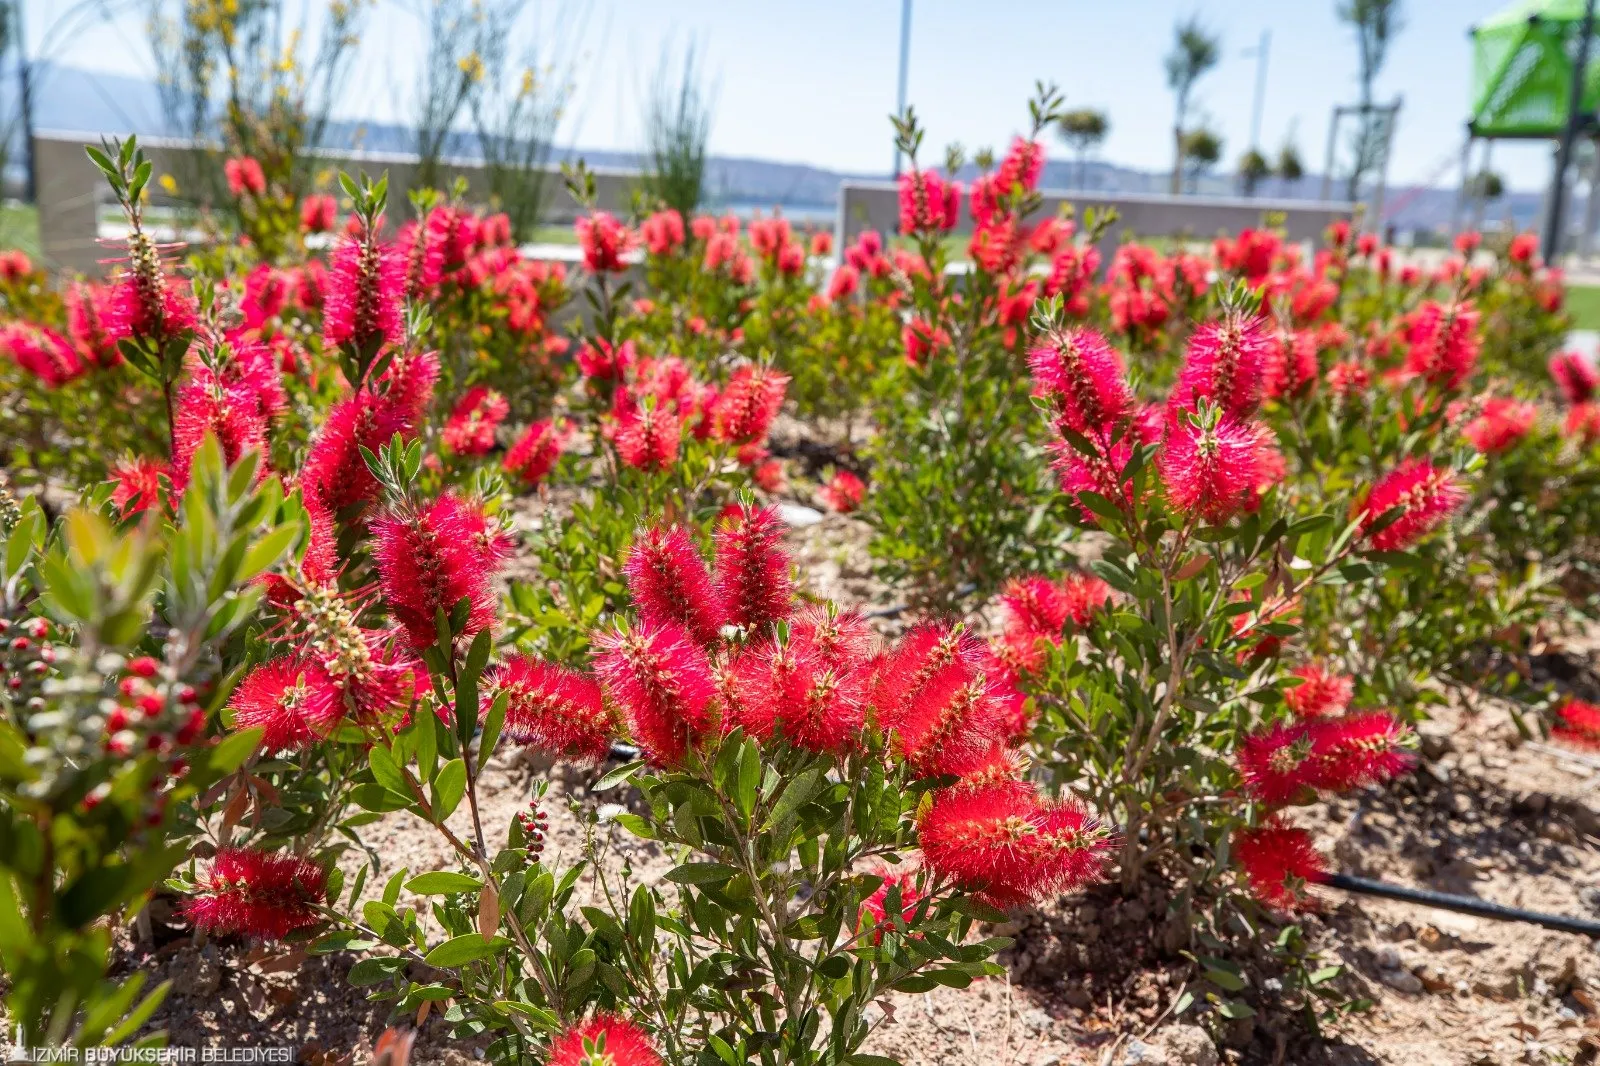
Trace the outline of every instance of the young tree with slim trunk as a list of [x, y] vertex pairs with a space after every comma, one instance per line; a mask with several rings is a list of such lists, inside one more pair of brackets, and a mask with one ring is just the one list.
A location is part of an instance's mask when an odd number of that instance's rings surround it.
[[1078, 161], [1078, 184], [1080, 188], [1087, 186], [1086, 167], [1088, 154], [1102, 144], [1109, 131], [1109, 119], [1104, 111], [1092, 108], [1081, 108], [1066, 112], [1057, 123], [1057, 134], [1076, 154]]
[[1199, 79], [1216, 65], [1220, 57], [1220, 37], [1212, 32], [1195, 15], [1175, 25], [1174, 46], [1165, 59], [1167, 81], [1175, 96], [1174, 148], [1175, 154], [1171, 178], [1171, 192], [1179, 193], [1184, 165], [1186, 124], [1195, 86]]
[[1341, 0], [1336, 9], [1338, 18], [1353, 28], [1358, 45], [1361, 118], [1355, 142], [1355, 160], [1349, 179], [1347, 194], [1350, 200], [1356, 200], [1362, 182], [1378, 163], [1385, 149], [1386, 124], [1374, 110], [1374, 83], [1386, 60], [1389, 46], [1402, 27], [1402, 0]]

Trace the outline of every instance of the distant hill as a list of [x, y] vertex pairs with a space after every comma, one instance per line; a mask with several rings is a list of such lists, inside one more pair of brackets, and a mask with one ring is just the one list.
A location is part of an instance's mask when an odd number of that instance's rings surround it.
[[[147, 80], [41, 63], [37, 81], [35, 125], [39, 128], [94, 133], [135, 132], [149, 136], [182, 135], [167, 123], [156, 84]], [[884, 179], [886, 174], [848, 174], [814, 166], [717, 155], [708, 160], [707, 185], [715, 204], [733, 206], [781, 206], [797, 214], [821, 214], [832, 210], [843, 179]], [[1439, 231], [1449, 226], [1457, 195], [1455, 189], [1402, 187], [1388, 190], [1388, 221], [1401, 230]], [[333, 122], [325, 135], [325, 147], [407, 152], [414, 146], [412, 130], [393, 124]], [[1103, 161], [1090, 161], [1082, 171], [1085, 192], [1161, 193], [1168, 189], [1168, 174], [1143, 171]], [[1519, 229], [1535, 225], [1540, 210], [1540, 194], [1512, 192], [1491, 207], [1487, 218], [1500, 224], [1509, 211]], [[1257, 193], [1265, 198], [1320, 199], [1322, 176], [1309, 175], [1293, 183], [1268, 178]], [[641, 161], [635, 153], [562, 147], [553, 153], [556, 159], [581, 156], [594, 166], [636, 167]], [[1063, 153], [1046, 167], [1042, 184], [1050, 188], [1077, 188], [1080, 171], [1077, 162]], [[451, 136], [444, 154], [468, 158], [479, 156], [477, 138], [468, 131]], [[1199, 192], [1228, 196], [1237, 192], [1237, 182], [1230, 174], [1202, 178]], [[1582, 211], [1582, 197], [1574, 210]]]

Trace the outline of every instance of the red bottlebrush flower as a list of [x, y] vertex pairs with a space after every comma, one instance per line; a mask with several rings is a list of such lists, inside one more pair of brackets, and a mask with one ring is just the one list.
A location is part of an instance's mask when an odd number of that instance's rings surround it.
[[0, 252], [0, 282], [13, 284], [32, 275], [34, 271], [34, 266], [28, 256], [20, 250], [13, 249]]
[[331, 407], [321, 430], [309, 449], [299, 480], [309, 493], [317, 493], [335, 514], [376, 494], [378, 486], [359, 450], [363, 446], [375, 452], [390, 441], [395, 432], [408, 439], [414, 436], [428, 407], [440, 372], [437, 354], [427, 353], [418, 356], [397, 358], [383, 376], [389, 388], [380, 396], [365, 388]]
[[1288, 803], [1313, 785], [1314, 769], [1310, 761], [1312, 740], [1308, 727], [1302, 723], [1278, 723], [1263, 732], [1246, 736], [1237, 753], [1238, 770], [1249, 792], [1262, 802], [1272, 806]]
[[1294, 713], [1304, 718], [1328, 717], [1344, 713], [1353, 695], [1354, 678], [1330, 671], [1324, 664], [1312, 662], [1292, 670], [1291, 676], [1300, 679], [1300, 684], [1284, 690], [1284, 700]]
[[792, 586], [789, 575], [789, 559], [781, 545], [783, 526], [775, 509], [739, 505], [732, 513], [723, 517], [715, 533], [715, 583], [717, 595], [729, 622], [753, 629], [788, 617], [791, 608]]
[[1579, 438], [1587, 444], [1600, 437], [1600, 403], [1585, 401], [1569, 408], [1564, 425], [1564, 430], [1567, 435]]
[[840, 513], [851, 513], [859, 507], [865, 495], [866, 487], [859, 477], [849, 471], [840, 469], [836, 471], [829, 483], [818, 492], [819, 498], [828, 509]]
[[902, 327], [901, 337], [907, 363], [912, 366], [920, 368], [925, 365], [930, 355], [948, 346], [951, 338], [944, 329], [934, 327], [921, 317], [914, 317]]
[[912, 921], [924, 896], [917, 886], [914, 870], [895, 873], [885, 872], [883, 883], [862, 904], [858, 918], [857, 931], [870, 931], [873, 945], [881, 944], [884, 934], [895, 927], [895, 921], [889, 917], [889, 895], [892, 889], [898, 889], [901, 922], [908, 924]]
[[1583, 355], [1577, 352], [1563, 352], [1551, 357], [1549, 364], [1549, 371], [1567, 402], [1574, 405], [1587, 402], [1593, 399], [1600, 384], [1600, 376]]
[[1006, 618], [1006, 629], [1026, 632], [1032, 636], [1058, 637], [1068, 618], [1068, 607], [1065, 588], [1043, 576], [1031, 575], [1009, 581], [1000, 594], [1001, 606]]
[[664, 256], [678, 249], [685, 243], [686, 233], [684, 221], [681, 214], [673, 208], [657, 212], [647, 218], [641, 226], [641, 235], [650, 254], [657, 256]]
[[1045, 161], [1043, 148], [1038, 142], [1028, 140], [1018, 136], [1013, 141], [1007, 154], [998, 167], [996, 173], [1001, 195], [1008, 194], [1015, 185], [1026, 191], [1032, 191], [1037, 187]]
[[991, 661], [982, 642], [966, 630], [946, 623], [930, 622], [913, 626], [884, 661], [872, 696], [880, 727], [891, 734], [893, 750], [921, 776], [961, 775], [981, 764], [996, 745], [1005, 741], [1009, 716], [999, 678], [991, 677]]
[[620, 457], [627, 466], [648, 471], [661, 471], [671, 468], [677, 461], [681, 444], [681, 421], [667, 404], [647, 404], [623, 419], [615, 435], [615, 443]]
[[1132, 483], [1121, 476], [1132, 455], [1132, 445], [1125, 435], [1110, 445], [1109, 454], [1092, 459], [1064, 440], [1051, 441], [1050, 448], [1053, 454], [1052, 466], [1057, 473], [1062, 490], [1076, 501], [1085, 523], [1093, 527], [1099, 519], [1081, 498], [1083, 493], [1092, 492], [1102, 495], [1115, 506], [1125, 511], [1132, 506]]
[[1510, 243], [1508, 250], [1508, 258], [1513, 262], [1524, 266], [1534, 263], [1537, 255], [1538, 247], [1538, 239], [1533, 233], [1520, 233], [1515, 236]]
[[185, 904], [184, 914], [197, 928], [212, 934], [239, 934], [277, 941], [298, 930], [320, 923], [319, 909], [326, 897], [326, 874], [318, 865], [296, 855], [239, 848], [222, 848], [211, 861], [209, 870], [197, 880], [198, 894]]
[[267, 456], [266, 425], [256, 394], [247, 386], [228, 386], [205, 364], [194, 364], [191, 369], [189, 378], [179, 390], [175, 401], [172, 431], [173, 447], [171, 478], [174, 488], [181, 490], [187, 486], [193, 457], [208, 433], [214, 435], [219, 443], [226, 463], [231, 467], [248, 451], [260, 454], [257, 477], [265, 477]]
[[227, 159], [224, 164], [225, 177], [231, 193], [236, 199], [245, 195], [259, 196], [265, 192], [266, 184], [263, 169], [258, 160], [248, 156]]
[[571, 425], [564, 421], [543, 420], [530, 425], [506, 453], [502, 462], [502, 469], [528, 486], [537, 486], [555, 466], [572, 434]]
[[1158, 459], [1158, 466], [1169, 501], [1178, 510], [1214, 524], [1226, 521], [1248, 505], [1262, 482], [1263, 443], [1269, 433], [1260, 426], [1224, 416], [1215, 427], [1207, 429], [1195, 424], [1190, 415], [1182, 414], [1171, 422]]
[[1094, 614], [1105, 608], [1112, 596], [1112, 588], [1100, 578], [1076, 573], [1063, 579], [1062, 585], [1068, 618], [1078, 627], [1088, 627]]
[[1557, 724], [1551, 727], [1550, 734], [1552, 738], [1580, 748], [1600, 751], [1600, 707], [1577, 699], [1568, 699], [1557, 711]]
[[496, 429], [509, 413], [509, 403], [503, 394], [483, 386], [475, 386], [462, 395], [453, 408], [441, 435], [442, 442], [458, 456], [475, 456], [485, 454], [494, 447]]
[[1507, 451], [1525, 437], [1537, 419], [1538, 409], [1534, 404], [1505, 397], [1490, 397], [1484, 402], [1481, 414], [1462, 429], [1462, 435], [1481, 453], [1492, 455]]
[[671, 622], [653, 626], [646, 623], [632, 629], [599, 636], [595, 641], [600, 651], [595, 668], [608, 697], [625, 712], [633, 737], [650, 760], [659, 767], [679, 764], [690, 744], [711, 728], [716, 684], [705, 650], [685, 629]]
[[510, 548], [504, 537], [490, 530], [486, 516], [476, 505], [449, 491], [420, 511], [398, 511], [382, 515], [373, 521], [374, 556], [385, 601], [414, 651], [433, 645], [437, 638], [434, 614], [441, 609], [448, 617], [457, 602], [467, 598], [470, 607], [467, 620], [455, 637], [468, 638], [495, 624], [497, 603], [491, 579]]
[[302, 200], [300, 214], [300, 227], [303, 233], [322, 233], [331, 232], [337, 225], [337, 203], [333, 196], [325, 194], [310, 194]]
[[1369, 711], [1338, 718], [1312, 720], [1310, 736], [1312, 743], [1309, 764], [1313, 785], [1318, 788], [1339, 791], [1387, 781], [1410, 770], [1416, 760], [1406, 745], [1412, 736], [1411, 731], [1388, 711]]
[[787, 481], [783, 462], [775, 458], [768, 458], [757, 463], [751, 472], [752, 482], [765, 493], [776, 494], [784, 492], [787, 488]]
[[265, 753], [302, 749], [328, 736], [344, 715], [345, 707], [342, 692], [324, 668], [316, 662], [299, 656], [285, 656], [257, 666], [240, 683], [229, 702], [235, 728], [262, 728], [261, 749]]
[[552, 1043], [549, 1066], [662, 1066], [662, 1060], [641, 1028], [618, 1015], [601, 1013], [581, 1024], [566, 1031]]
[[573, 356], [585, 378], [600, 380], [620, 379], [637, 360], [634, 342], [625, 341], [615, 348], [607, 341], [601, 338], [594, 338], [579, 347]]
[[640, 531], [633, 544], [623, 571], [639, 618], [647, 625], [653, 627], [669, 623], [682, 626], [704, 645], [715, 644], [720, 638], [720, 629], [728, 619], [728, 609], [689, 532], [681, 526], [657, 527]]
[[1047, 337], [1029, 352], [1029, 363], [1033, 376], [1035, 394], [1049, 399], [1060, 424], [1080, 434], [1104, 438], [1117, 422], [1129, 416], [1134, 405], [1121, 357], [1097, 331], [1086, 327]]
[[1374, 485], [1365, 504], [1363, 523], [1368, 530], [1391, 509], [1399, 509], [1399, 517], [1389, 525], [1369, 534], [1370, 541], [1377, 550], [1406, 550], [1437, 527], [1466, 502], [1467, 492], [1451, 470], [1422, 459], [1412, 459], [1405, 462]]
[[101, 367], [111, 367], [120, 362], [121, 357], [111, 336], [107, 320], [110, 293], [104, 288], [76, 282], [69, 287], [64, 297], [69, 335], [80, 351], [93, 363]]
[[329, 348], [348, 343], [360, 348], [400, 342], [404, 329], [403, 303], [405, 288], [405, 263], [393, 247], [379, 242], [346, 238], [338, 245], [333, 256], [324, 299], [324, 341]]
[[319, 310], [324, 304], [328, 278], [328, 269], [320, 259], [309, 259], [298, 271], [294, 272], [294, 292], [296, 301], [301, 308], [308, 310]]
[[637, 241], [636, 235], [608, 212], [599, 211], [576, 220], [575, 229], [587, 269], [592, 273], [619, 272], [627, 268], [621, 257], [633, 248]]
[[394, 254], [403, 266], [404, 292], [409, 298], [420, 299], [433, 292], [443, 277], [454, 213], [435, 208], [423, 219], [406, 224], [397, 235]]
[[187, 286], [165, 276], [160, 262], [152, 252], [147, 259], [138, 259], [128, 268], [122, 271], [113, 284], [106, 311], [106, 327], [110, 340], [134, 339], [164, 342], [194, 330], [197, 319], [197, 305]]
[[1254, 412], [1259, 404], [1273, 341], [1265, 320], [1259, 316], [1230, 312], [1219, 321], [1206, 323], [1195, 330], [1188, 343], [1184, 364], [1168, 401], [1169, 414], [1175, 422], [1180, 412], [1194, 410], [1200, 398], [1205, 397], [1235, 419], [1244, 419]]
[[947, 231], [954, 227], [958, 218], [961, 189], [958, 183], [944, 181], [932, 169], [924, 171], [911, 171], [901, 175], [899, 181], [899, 226], [902, 233], [908, 234], [926, 231]]
[[1273, 398], [1304, 395], [1315, 385], [1319, 372], [1317, 356], [1317, 343], [1315, 334], [1303, 330], [1278, 333], [1268, 351], [1265, 369], [1264, 391], [1267, 396]]
[[18, 366], [33, 375], [48, 388], [58, 388], [84, 375], [88, 368], [79, 354], [67, 340], [54, 330], [22, 321], [16, 321], [0, 326], [0, 350]]
[[1478, 359], [1480, 342], [1477, 332], [1479, 313], [1470, 303], [1454, 304], [1447, 308], [1435, 301], [1427, 301], [1414, 312], [1406, 336], [1409, 347], [1406, 358], [1407, 371], [1442, 389], [1454, 389], [1460, 386], [1472, 372]]
[[801, 607], [790, 620], [792, 639], [804, 643], [831, 669], [841, 670], [865, 665], [880, 652], [880, 639], [865, 617], [857, 611], [838, 612], [832, 605], [811, 604]]
[[1337, 396], [1344, 397], [1358, 396], [1366, 393], [1371, 383], [1371, 373], [1367, 366], [1358, 361], [1350, 360], [1336, 363], [1329, 368], [1327, 375], [1328, 388]]
[[160, 505], [163, 478], [171, 482], [167, 465], [159, 460], [146, 457], [136, 457], [119, 463], [110, 471], [110, 480], [115, 482], [111, 500], [124, 519]]
[[779, 251], [776, 261], [778, 272], [785, 277], [798, 277], [804, 272], [806, 264], [806, 255], [804, 247], [799, 242], [791, 242], [783, 246]]
[[729, 706], [735, 721], [758, 738], [769, 739], [779, 735], [797, 746], [810, 751], [841, 755], [858, 748], [866, 721], [871, 672], [857, 664], [837, 663], [804, 639], [793, 639], [784, 646], [769, 637], [740, 654], [732, 670]]
[[272, 349], [246, 332], [233, 332], [226, 336], [231, 356], [219, 367], [219, 379], [228, 390], [241, 394], [241, 398], [253, 398], [257, 414], [265, 423], [276, 419], [287, 409], [288, 403], [279, 368], [279, 359]]
[[1106, 858], [1115, 843], [1113, 834], [1075, 803], [1045, 803], [1029, 788], [1019, 788], [1012, 784], [998, 784], [972, 789], [953, 789], [937, 797], [919, 820], [919, 842], [927, 868], [996, 904], [1014, 906], [1083, 887], [1099, 877]]
[[613, 733], [612, 722], [604, 707], [600, 686], [592, 677], [551, 662], [517, 654], [506, 659], [488, 679], [482, 704], [484, 715], [501, 692], [509, 696], [503, 725], [506, 737], [550, 755], [594, 763], [603, 762], [609, 751]]
[[1327, 881], [1329, 873], [1308, 832], [1274, 817], [1256, 828], [1243, 828], [1236, 831], [1232, 842], [1234, 855], [1245, 876], [1251, 894], [1262, 904], [1279, 911], [1315, 910], [1316, 900], [1307, 893], [1307, 885]]
[[835, 271], [830, 280], [827, 292], [828, 302], [836, 303], [853, 295], [858, 291], [861, 279], [861, 270], [852, 264], [842, 264]]
[[745, 365], [734, 371], [714, 407], [714, 434], [719, 440], [736, 444], [743, 444], [764, 439], [783, 402], [790, 376], [765, 366]]

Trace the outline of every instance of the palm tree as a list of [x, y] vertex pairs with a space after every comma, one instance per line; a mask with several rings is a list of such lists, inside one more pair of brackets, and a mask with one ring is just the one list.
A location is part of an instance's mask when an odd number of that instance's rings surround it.
[[1103, 143], [1109, 129], [1109, 119], [1104, 111], [1091, 108], [1081, 108], [1066, 112], [1058, 121], [1057, 130], [1059, 137], [1073, 149], [1079, 159], [1078, 188], [1087, 188], [1086, 163], [1089, 152]]
[[1185, 130], [1195, 85], [1201, 77], [1219, 62], [1221, 45], [1220, 37], [1207, 29], [1196, 14], [1175, 25], [1173, 50], [1165, 57], [1167, 81], [1175, 96], [1174, 148], [1175, 154], [1171, 180], [1171, 192], [1179, 193], [1183, 171]]

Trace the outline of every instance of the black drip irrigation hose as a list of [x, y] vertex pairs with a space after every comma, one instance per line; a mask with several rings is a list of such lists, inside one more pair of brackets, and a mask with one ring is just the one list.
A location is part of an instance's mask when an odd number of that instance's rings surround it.
[[1522, 922], [1560, 931], [1600, 938], [1600, 921], [1519, 909], [1471, 897], [1408, 887], [1342, 874], [1336, 874], [1320, 883], [1349, 892], [1397, 900], [1499, 920]]
[[[912, 605], [908, 603], [900, 603], [887, 607], [879, 608], [863, 612], [863, 617], [870, 619], [887, 619], [896, 617], [911, 609]], [[960, 598], [970, 595], [978, 589], [975, 583], [965, 583], [954, 590], [955, 597]]]

